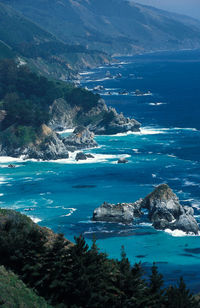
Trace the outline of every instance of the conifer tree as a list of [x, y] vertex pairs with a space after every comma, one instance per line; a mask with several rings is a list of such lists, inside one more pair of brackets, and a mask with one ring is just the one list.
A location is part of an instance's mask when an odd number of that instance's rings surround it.
[[188, 288], [187, 290], [187, 288], [182, 277], [181, 276], [178, 286], [171, 286], [167, 289], [166, 294], [166, 302], [165, 307], [168, 308], [196, 308], [200, 307], [199, 303], [194, 299], [192, 294]]

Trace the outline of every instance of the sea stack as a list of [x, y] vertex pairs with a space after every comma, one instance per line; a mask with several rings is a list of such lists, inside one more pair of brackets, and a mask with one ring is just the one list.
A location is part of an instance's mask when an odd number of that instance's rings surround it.
[[180, 205], [178, 198], [167, 184], [162, 184], [155, 188], [155, 190], [151, 193], [144, 199], [142, 203], [142, 207], [147, 209], [149, 212], [149, 218], [153, 225], [155, 229], [166, 230], [164, 229], [177, 230], [175, 229], [181, 230], [187, 233], [191, 233], [198, 234], [199, 228], [197, 223], [194, 217], [194, 212], [193, 208]]
[[184, 206], [181, 205], [177, 196], [176, 195], [167, 184], [161, 184], [155, 188], [155, 190], [144, 198], [137, 201], [133, 203], [124, 203], [112, 204], [105, 202], [98, 208], [95, 209], [93, 215], [93, 221], [103, 221], [120, 223], [129, 223], [133, 222], [135, 218], [140, 218], [142, 221], [143, 212], [142, 214], [142, 209], [148, 210], [148, 217], [154, 228], [160, 230], [180, 230], [188, 234], [192, 234], [199, 235], [199, 227], [195, 218], [194, 217], [194, 211], [192, 207]]

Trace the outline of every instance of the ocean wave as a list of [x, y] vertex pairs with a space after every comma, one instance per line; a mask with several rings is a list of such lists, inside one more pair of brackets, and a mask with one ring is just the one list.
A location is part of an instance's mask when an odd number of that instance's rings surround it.
[[41, 222], [42, 220], [36, 217], [30, 215], [26, 215], [30, 218], [31, 218], [31, 220], [35, 223]]
[[143, 222], [139, 224], [139, 226], [150, 227], [152, 227], [152, 223]]
[[193, 236], [198, 236], [200, 235], [200, 231], [198, 235], [196, 235], [193, 233], [192, 232], [188, 233], [185, 232], [181, 230], [177, 229], [173, 230], [173, 231], [169, 229], [165, 229], [164, 231], [169, 234], [173, 236], [174, 237], [178, 237]]
[[56, 133], [61, 134], [68, 133], [72, 133], [74, 130], [74, 128], [70, 128], [72, 129], [67, 129], [60, 131], [56, 131]]
[[91, 154], [95, 157], [93, 158], [87, 158], [87, 160], [82, 160], [76, 161], [75, 156], [76, 158], [76, 152], [73, 152], [72, 154], [71, 152], [68, 159], [61, 159], [49, 161], [46, 162], [58, 163], [67, 164], [93, 164], [98, 163], [107, 162], [110, 160], [112, 160], [122, 158], [127, 158], [131, 156], [127, 154], [115, 154], [117, 155], [109, 154], [97, 154], [93, 153]]
[[92, 82], [100, 82], [108, 80], [109, 80], [113, 79], [109, 77], [103, 77], [105, 78], [101, 78], [96, 80], [92, 80]]
[[155, 106], [166, 105], [168, 103], [157, 102], [159, 103], [149, 103], [150, 106]]
[[68, 214], [61, 215], [61, 217], [66, 217], [70, 216], [76, 211], [78, 210], [75, 208], [64, 208], [70, 211], [69, 212]]
[[92, 71], [85, 71], [87, 72], [83, 72], [79, 73], [79, 75], [84, 76], [92, 74], [94, 74], [94, 72]]
[[195, 128], [182, 128], [176, 127], [172, 129], [177, 130], [186, 130], [198, 132], [200, 131]]
[[200, 185], [199, 183], [196, 183], [188, 180], [184, 180], [183, 183], [184, 186], [195, 186], [199, 187]]
[[0, 184], [8, 184], [8, 180], [12, 180], [12, 178], [10, 178], [0, 177]]

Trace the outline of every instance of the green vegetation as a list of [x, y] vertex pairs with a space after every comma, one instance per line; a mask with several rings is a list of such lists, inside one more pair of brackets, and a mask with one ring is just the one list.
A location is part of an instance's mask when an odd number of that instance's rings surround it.
[[17, 10], [13, 9], [10, 2], [6, 1], [5, 2], [1, 1], [0, 4], [0, 58], [10, 58], [19, 57], [24, 59], [34, 71], [38, 72], [48, 77], [50, 76], [57, 79], [65, 79], [66, 77], [71, 78], [77, 74], [77, 69], [83, 68], [89, 65], [99, 65], [108, 60], [105, 54], [101, 52], [87, 50], [87, 48], [79, 44], [71, 45], [67, 42], [64, 42], [60, 40], [55, 36], [50, 33], [33, 22], [29, 19], [28, 19]]
[[7, 271], [2, 265], [0, 268], [0, 307], [5, 308], [26, 308], [24, 307], [33, 308], [50, 308], [51, 306], [45, 302], [45, 300], [41, 297], [35, 294], [35, 292], [28, 288], [15, 274], [10, 271]]
[[[0, 0], [3, 2], [10, 5], [17, 10], [21, 12], [31, 20], [50, 32], [67, 44], [70, 42], [73, 44], [82, 44], [90, 48], [105, 51], [110, 54], [134, 54], [140, 52], [156, 50], [191, 48], [199, 48], [200, 44], [200, 37], [199, 33], [200, 25], [199, 21], [190, 18], [156, 9], [152, 7], [146, 7], [134, 2], [138, 1], [98, 0], [87, 1], [81, 0], [72, 1], [62, 0], [37, 0], [33, 1], [21, 0]], [[73, 54], [70, 59], [75, 55]]]
[[122, 247], [121, 260], [109, 259], [105, 253], [100, 252], [94, 239], [93, 244], [90, 249], [82, 236], [75, 237], [75, 244], [70, 243], [61, 235], [55, 235], [49, 230], [38, 226], [25, 216], [10, 210], [0, 210], [0, 245], [1, 249], [0, 260], [0, 264], [4, 265], [7, 269], [11, 270], [31, 288], [33, 288], [53, 306], [78, 308], [85, 307], [92, 308], [96, 307], [131, 308], [162, 308], [195, 308], [199, 307], [199, 302], [195, 299], [187, 288], [182, 278], [177, 286], [163, 287], [163, 276], [157, 271], [156, 263], [152, 267], [152, 272], [148, 280], [144, 279], [142, 265], [138, 263], [131, 265]]
[[5, 60], [0, 60], [0, 113], [2, 110], [5, 114], [0, 124], [0, 135], [2, 144], [14, 148], [21, 147], [31, 143], [34, 143], [40, 133], [40, 128], [42, 124], [48, 124], [50, 117], [49, 110], [55, 99], [64, 98], [71, 107], [78, 106], [80, 110], [79, 114], [89, 111], [91, 108], [96, 106], [100, 97], [84, 89], [76, 88], [72, 85], [59, 81], [51, 81], [44, 77], [31, 72], [27, 66], [23, 65], [19, 65], [10, 59]]

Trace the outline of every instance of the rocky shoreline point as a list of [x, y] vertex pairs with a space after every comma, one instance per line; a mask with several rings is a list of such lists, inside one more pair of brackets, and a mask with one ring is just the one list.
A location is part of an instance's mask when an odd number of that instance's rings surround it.
[[73, 152], [82, 149], [97, 147], [98, 145], [94, 139], [94, 133], [90, 132], [87, 128], [81, 126], [76, 128], [69, 136], [64, 138], [55, 132], [50, 128], [44, 124], [41, 127], [40, 132], [36, 139], [34, 143], [31, 143], [25, 146], [20, 147], [16, 148], [15, 146], [8, 144], [0, 144], [0, 156], [24, 157], [24, 159], [52, 160], [63, 159], [69, 158], [69, 152]]
[[194, 217], [194, 211], [192, 207], [184, 206], [181, 205], [177, 196], [176, 195], [167, 184], [161, 184], [155, 188], [155, 190], [143, 199], [141, 199], [133, 203], [124, 203], [112, 204], [105, 202], [98, 208], [94, 210], [93, 215], [93, 221], [103, 221], [110, 222], [123, 223], [128, 224], [132, 222], [137, 218], [142, 218], [143, 215], [142, 210], [148, 210], [148, 217], [154, 228], [160, 230], [166, 230], [168, 229], [172, 231], [176, 230], [180, 230], [188, 234], [192, 234], [199, 235], [199, 227], [195, 218]]
[[[126, 118], [123, 114], [118, 114], [114, 108], [108, 107], [102, 99], [99, 99], [97, 105], [86, 112], [78, 107], [76, 106], [72, 107], [63, 99], [56, 99], [50, 109], [49, 114], [51, 119], [48, 125], [43, 124], [38, 128], [33, 128], [35, 136], [35, 139], [23, 144], [21, 139], [20, 141], [19, 132], [20, 128], [16, 125], [9, 126], [9, 128], [2, 132], [2, 137], [0, 141], [0, 156], [23, 157], [26, 159], [51, 160], [64, 159], [69, 158], [69, 152], [79, 151], [90, 148], [94, 148], [98, 146], [97, 142], [94, 139], [95, 135], [109, 135], [131, 131], [140, 132], [140, 123], [133, 119]], [[55, 131], [61, 131], [75, 127], [75, 128], [72, 134], [67, 137], [63, 137]], [[0, 116], [0, 125], [5, 118], [6, 114], [1, 109]], [[90, 158], [85, 155], [85, 159]], [[10, 137], [7, 138], [8, 133]], [[123, 161], [124, 164], [127, 161]]]
[[53, 130], [62, 131], [66, 129], [73, 128], [79, 123], [88, 128], [92, 132], [96, 135], [110, 135], [120, 133], [125, 133], [129, 131], [139, 132], [141, 124], [137, 121], [124, 116], [122, 113], [118, 113], [115, 108], [108, 107], [105, 102], [101, 97], [98, 101], [97, 105], [93, 107], [88, 111], [84, 110], [77, 106], [72, 107], [63, 99], [56, 99], [50, 109], [50, 119], [49, 125]]

